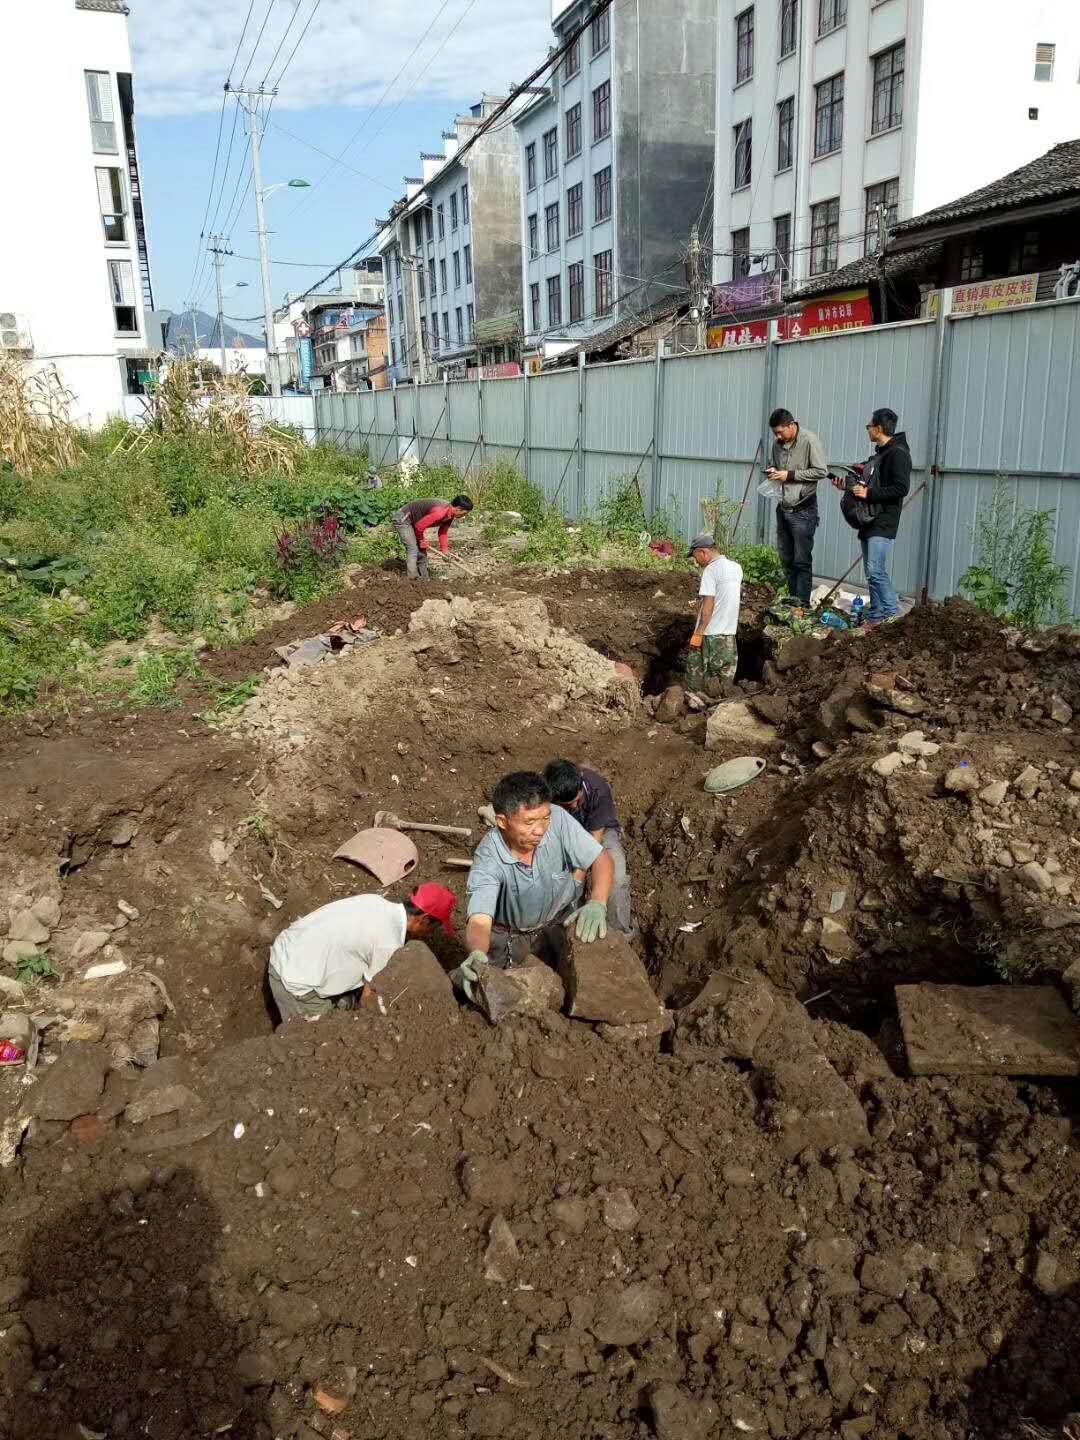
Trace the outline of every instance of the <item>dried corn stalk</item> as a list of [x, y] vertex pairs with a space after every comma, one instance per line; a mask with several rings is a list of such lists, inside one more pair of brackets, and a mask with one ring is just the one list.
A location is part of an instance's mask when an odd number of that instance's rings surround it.
[[271, 424], [262, 423], [250, 401], [246, 378], [242, 375], [204, 377], [200, 364], [194, 357], [173, 360], [152, 397], [150, 432], [168, 437], [200, 432], [222, 441], [236, 453], [245, 468], [254, 473], [275, 470], [290, 474], [294, 471], [299, 441]]
[[54, 366], [33, 372], [28, 371], [24, 362], [13, 356], [0, 356], [0, 457], [24, 476], [31, 477], [37, 474], [74, 465], [83, 453], [78, 431], [69, 419], [72, 394], [63, 385]]

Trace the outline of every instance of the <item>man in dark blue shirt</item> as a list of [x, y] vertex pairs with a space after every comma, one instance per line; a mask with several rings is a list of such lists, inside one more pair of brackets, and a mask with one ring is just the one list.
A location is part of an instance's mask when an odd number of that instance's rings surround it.
[[555, 759], [546, 766], [543, 777], [550, 793], [552, 802], [571, 814], [611, 856], [615, 867], [614, 883], [607, 906], [609, 924], [626, 935], [633, 930], [630, 887], [620, 825], [610, 782], [599, 773], [565, 759]]

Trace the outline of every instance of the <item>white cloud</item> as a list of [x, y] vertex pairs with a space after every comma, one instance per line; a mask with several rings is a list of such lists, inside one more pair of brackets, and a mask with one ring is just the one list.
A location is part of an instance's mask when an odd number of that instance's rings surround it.
[[[440, 15], [441, 0], [323, 0], [283, 81], [276, 108], [296, 109], [335, 104], [363, 107], [373, 105], [437, 14], [438, 19], [388, 96], [383, 110], [390, 109], [406, 92], [409, 100], [502, 93], [537, 67], [551, 41], [550, 0], [450, 0]], [[130, 0], [138, 107], [142, 114], [174, 115], [217, 109], [248, 10], [248, 0]], [[267, 25], [246, 76], [250, 85], [278, 76], [316, 0], [254, 0], [249, 28], [232, 78], [235, 86], [243, 75], [264, 18]], [[293, 25], [272, 68], [269, 64], [290, 21]]]

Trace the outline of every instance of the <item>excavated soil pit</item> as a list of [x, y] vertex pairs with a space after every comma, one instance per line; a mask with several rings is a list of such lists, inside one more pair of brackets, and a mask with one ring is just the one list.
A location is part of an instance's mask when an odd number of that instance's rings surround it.
[[[1032, 645], [962, 606], [929, 607], [880, 632], [812, 646], [774, 684], [746, 686], [742, 699], [777, 729], [762, 777], [731, 798], [705, 795], [703, 774], [741, 751], [738, 737], [706, 752], [703, 714], [663, 724], [600, 656], [629, 661], [640, 677], [673, 658], [660, 639], [690, 625], [692, 578], [605, 574], [419, 589], [383, 572], [209, 664], [233, 679], [271, 662], [274, 647], [359, 612], [393, 638], [301, 677], [268, 680], [232, 731], [209, 732], [187, 708], [141, 717], [88, 711], [9, 735], [0, 748], [0, 807], [8, 920], [37, 904], [61, 969], [81, 970], [87, 944], [165, 985], [161, 1064], [112, 1069], [108, 1040], [70, 1035], [63, 1008], [36, 1085], [0, 1073], [0, 1435], [384, 1437], [771, 1437], [775, 1440], [1018, 1440], [1035, 1421], [1056, 1436], [1080, 1404], [1076, 1083], [1001, 1078], [906, 1079], [891, 1023], [896, 980], [982, 981], [1002, 973], [1061, 983], [1077, 951], [1076, 638], [1064, 631]], [[365, 1010], [271, 1034], [262, 995], [268, 944], [295, 915], [373, 883], [330, 857], [378, 808], [472, 827], [498, 776], [563, 753], [609, 774], [621, 806], [642, 942], [658, 995], [679, 1006], [716, 984], [725, 995], [663, 1037], [619, 1041], [556, 1015], [491, 1027], [449, 996], [402, 987], [384, 1015]], [[464, 875], [443, 865], [462, 845], [423, 838], [419, 875], [464, 891]], [[935, 751], [874, 770], [918, 729]], [[978, 788], [947, 789], [946, 776], [975, 770]], [[439, 942], [445, 968], [461, 954]]]

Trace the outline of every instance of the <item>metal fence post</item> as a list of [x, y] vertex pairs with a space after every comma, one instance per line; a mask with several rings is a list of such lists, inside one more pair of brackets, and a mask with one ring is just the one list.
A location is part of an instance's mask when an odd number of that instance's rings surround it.
[[[769, 457], [769, 418], [776, 404], [776, 381], [778, 366], [778, 346], [773, 321], [767, 323], [767, 338], [762, 392], [763, 402], [762, 420], [763, 454]], [[755, 544], [769, 544], [770, 527], [769, 503], [764, 497], [757, 497], [755, 532]]]
[[482, 369], [478, 362], [477, 367], [477, 417], [478, 439], [480, 454], [480, 468], [482, 472], [486, 467], [484, 429], [483, 392]]
[[585, 433], [586, 415], [586, 357], [583, 349], [579, 354], [578, 376], [579, 380], [578, 407], [578, 435], [577, 439], [578, 459], [578, 490], [577, 519], [583, 518], [585, 513], [586, 479], [585, 448], [586, 437]]
[[524, 453], [524, 475], [527, 483], [531, 483], [531, 397], [529, 372], [526, 368], [523, 379], [524, 386], [523, 397], [523, 432], [521, 443]]
[[649, 512], [647, 518], [651, 523], [660, 506], [662, 467], [662, 456], [660, 446], [663, 411], [663, 386], [664, 382], [663, 361], [663, 339], [658, 337], [656, 344], [656, 351], [654, 375], [653, 448], [650, 485]]
[[934, 355], [929, 383], [927, 454], [928, 493], [922, 516], [920, 535], [921, 558], [919, 576], [919, 598], [925, 603], [933, 587], [936, 573], [935, 543], [943, 498], [942, 464], [946, 442], [948, 418], [947, 391], [949, 379], [953, 330], [943, 307], [938, 316]]
[[393, 437], [395, 449], [395, 465], [400, 459], [400, 437], [398, 412], [397, 379], [392, 380]]
[[445, 463], [452, 464], [452, 456], [451, 429], [449, 376], [447, 372], [444, 376], [444, 402], [445, 424]]

